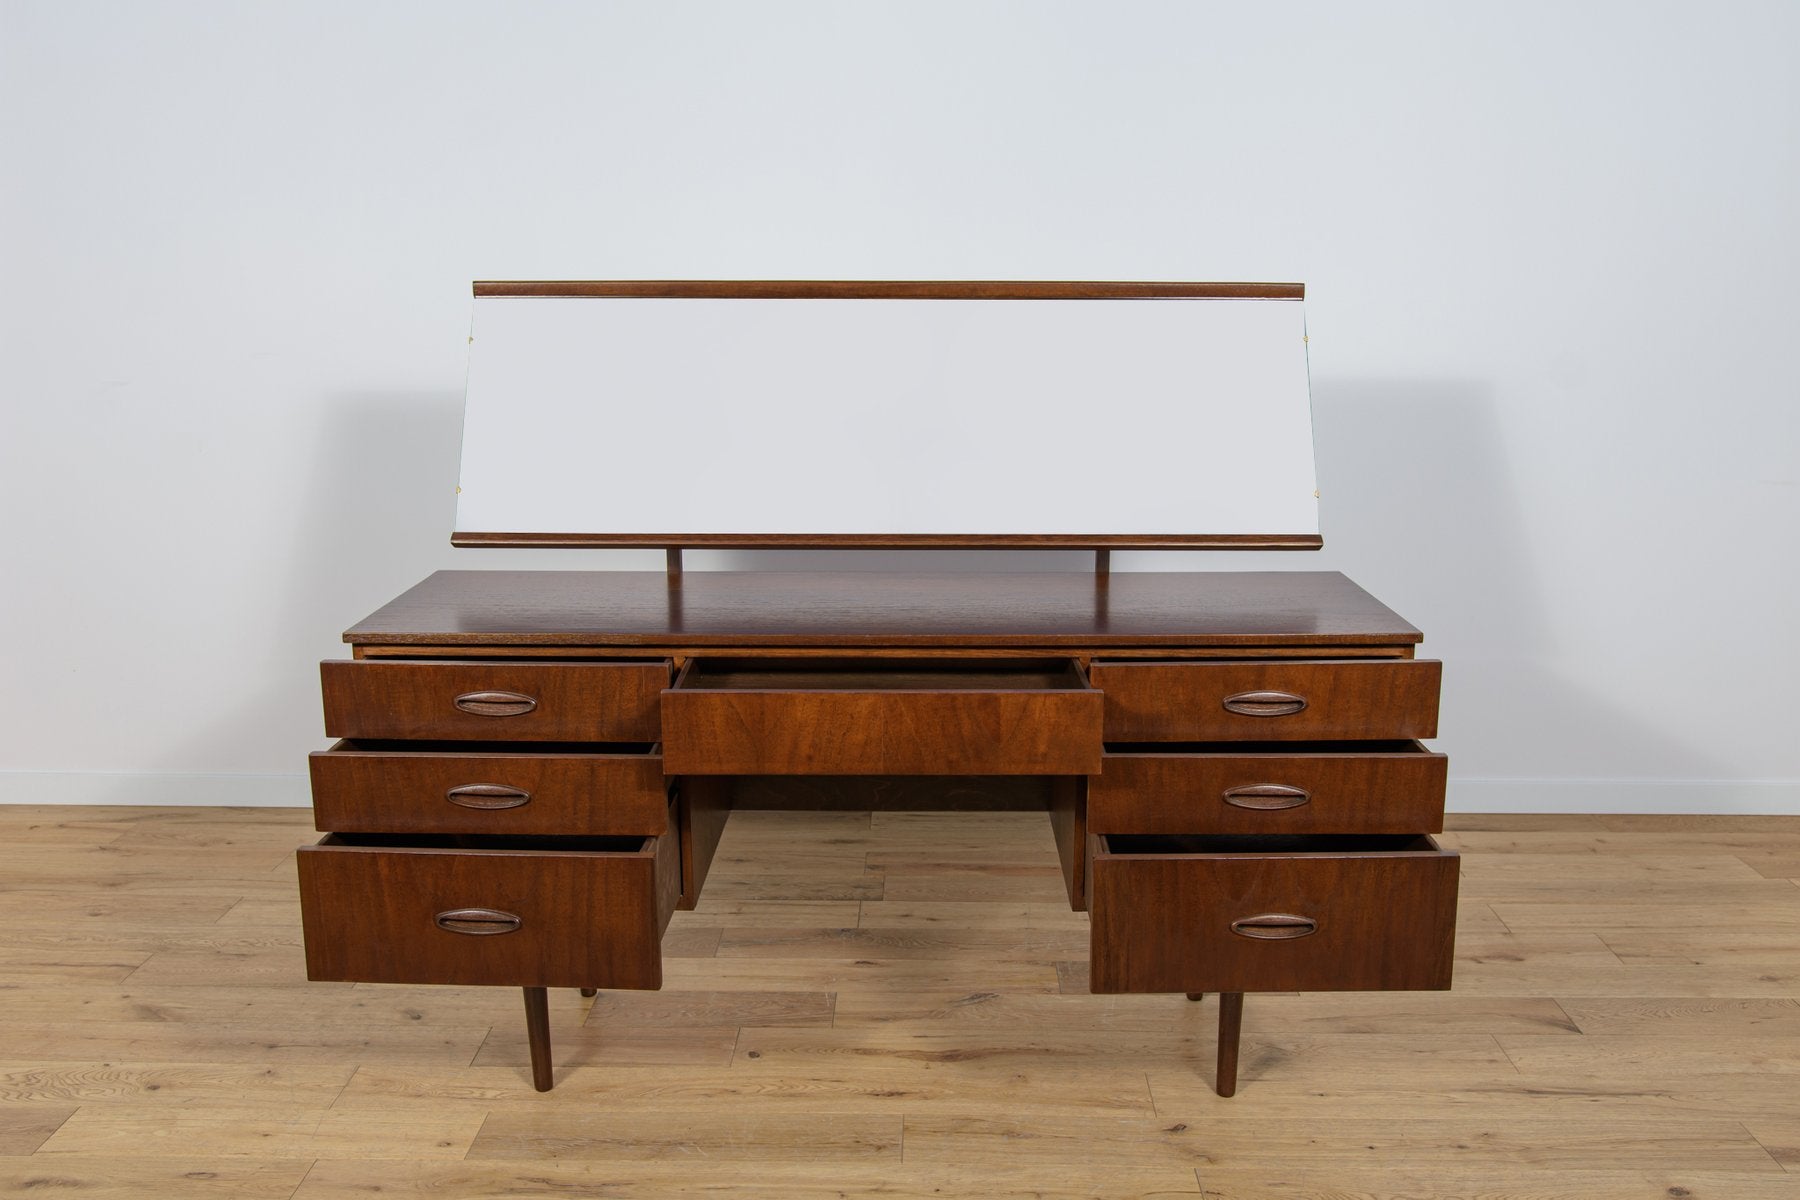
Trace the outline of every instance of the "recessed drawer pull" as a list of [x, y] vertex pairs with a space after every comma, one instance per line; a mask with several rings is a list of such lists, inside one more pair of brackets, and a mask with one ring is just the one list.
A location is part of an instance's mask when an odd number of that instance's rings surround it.
[[488, 908], [463, 908], [438, 913], [435, 917], [435, 924], [444, 931], [472, 935], [493, 935], [515, 932], [521, 928], [522, 920], [518, 915]]
[[446, 799], [451, 803], [466, 808], [480, 810], [501, 810], [521, 807], [529, 803], [532, 797], [528, 791], [506, 785], [482, 783], [457, 786], [446, 791]]
[[498, 717], [518, 716], [532, 712], [538, 706], [535, 698], [518, 693], [502, 691], [483, 691], [463, 694], [455, 698], [454, 705], [460, 711], [474, 715]]
[[1304, 697], [1281, 691], [1250, 691], [1227, 696], [1223, 701], [1223, 707], [1232, 713], [1258, 717], [1276, 717], [1296, 714], [1307, 708], [1307, 701]]
[[1269, 913], [1242, 918], [1233, 922], [1230, 927], [1233, 932], [1243, 937], [1260, 940], [1290, 940], [1309, 936], [1317, 931], [1317, 922], [1310, 918], [1288, 914]]
[[1309, 791], [1303, 788], [1279, 784], [1258, 784], [1232, 787], [1222, 792], [1225, 804], [1244, 809], [1270, 811], [1295, 808], [1309, 803], [1311, 797]]

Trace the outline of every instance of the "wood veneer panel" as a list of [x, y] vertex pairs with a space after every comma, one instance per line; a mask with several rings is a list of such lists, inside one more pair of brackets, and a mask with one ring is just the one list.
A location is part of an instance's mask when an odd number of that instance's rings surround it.
[[343, 742], [309, 757], [315, 825], [321, 831], [494, 834], [659, 835], [667, 832], [668, 810], [660, 756], [645, 746], [633, 752], [557, 752], [537, 747], [473, 746], [465, 750], [455, 743]]
[[602, 281], [474, 281], [472, 290], [475, 297], [595, 297], [883, 299], [1112, 299], [1207, 298], [1303, 300], [1303, 283], [1074, 281], [892, 281], [606, 280]]
[[[363, 739], [435, 739], [542, 742], [654, 742], [657, 737], [657, 699], [669, 676], [666, 662], [427, 662], [327, 661], [320, 664], [327, 736]], [[520, 712], [487, 712], [510, 705]], [[481, 697], [512, 697], [495, 704]]]
[[1404, 647], [1422, 640], [1418, 630], [1338, 572], [1113, 572], [1102, 586], [1089, 574], [1073, 572], [687, 572], [673, 582], [664, 572], [438, 571], [345, 632], [347, 643], [376, 645], [535, 645], [741, 647], [1090, 647], [1125, 646], [1322, 647], [1340, 644]]
[[649, 547], [775, 549], [837, 548], [842, 549], [958, 549], [1085, 548], [1102, 547], [1126, 549], [1321, 550], [1322, 536], [1314, 534], [1136, 534], [1084, 535], [1020, 534], [845, 534], [590, 533], [491, 532], [454, 531], [451, 544], [460, 547], [616, 548]]
[[731, 780], [725, 777], [690, 776], [679, 784], [678, 803], [681, 862], [681, 891], [678, 908], [692, 911], [696, 906], [733, 806]]
[[[1096, 834], [1090, 843], [1091, 985], [1093, 992], [1221, 992], [1448, 988], [1451, 981], [1459, 855], [1438, 849], [1429, 838], [1318, 838], [1318, 851], [1208, 849], [1230, 839], [1143, 838], [1136, 852], [1126, 852], [1131, 838]], [[1296, 936], [1276, 927], [1276, 916], [1313, 922], [1313, 931]]]
[[[299, 879], [308, 975], [313, 980], [655, 989], [661, 985], [660, 941], [680, 889], [678, 848], [674, 837], [633, 839], [637, 848], [602, 851], [570, 848], [496, 849], [496, 839], [467, 839], [467, 846], [406, 845], [409, 835], [345, 837], [333, 835], [299, 852]], [[488, 910], [517, 919], [511, 932], [461, 933], [445, 928], [443, 914], [473, 909]], [[554, 839], [569, 847], [575, 839]]]
[[1271, 746], [1264, 750], [1219, 746], [1108, 748], [1101, 774], [1089, 782], [1088, 827], [1092, 833], [1434, 833], [1442, 830], [1448, 758], [1412, 743], [1308, 743], [1301, 747]]
[[738, 671], [693, 660], [662, 698], [665, 769], [672, 775], [904, 774], [953, 775], [1076, 775], [1096, 771], [1100, 765], [1102, 701], [1076, 670], [1065, 666], [1051, 671], [884, 671], [863, 669]]
[[1079, 912], [1086, 910], [1086, 852], [1088, 831], [1087, 810], [1087, 797], [1092, 780], [1086, 777], [1056, 777], [1051, 782], [1049, 809], [1053, 836], [1055, 840], [1071, 910]]
[[[1257, 661], [1253, 662], [1092, 662], [1091, 681], [1106, 694], [1105, 732], [1108, 742], [1203, 741], [1264, 741], [1435, 738], [1442, 663], [1432, 660], [1346, 661]], [[1269, 716], [1233, 708], [1271, 708]]]

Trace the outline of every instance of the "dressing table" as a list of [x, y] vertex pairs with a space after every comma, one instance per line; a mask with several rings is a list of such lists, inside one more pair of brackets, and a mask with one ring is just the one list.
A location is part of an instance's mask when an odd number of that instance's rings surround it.
[[[1089, 912], [1091, 991], [1220, 993], [1217, 1090], [1232, 1095], [1245, 992], [1447, 988], [1451, 980], [1458, 856], [1440, 848], [1447, 761], [1419, 743], [1436, 735], [1441, 664], [1415, 656], [1420, 631], [1335, 572], [1110, 572], [1104, 555], [1112, 547], [1317, 546], [1317, 532], [1123, 535], [885, 531], [858, 535], [574, 533], [463, 527], [459, 544], [1096, 546], [1095, 572], [683, 571], [675, 548], [666, 571], [439, 571], [346, 631], [352, 657], [321, 664], [326, 736], [339, 740], [310, 761], [317, 842], [298, 855], [307, 965], [312, 980], [522, 987], [536, 1087], [552, 1086], [546, 988], [660, 988], [662, 935], [675, 909], [696, 906], [739, 787], [770, 776], [1025, 776], [1038, 782], [1072, 908]], [[1290, 285], [786, 285], [765, 288], [903, 288], [1004, 290], [1052, 300], [1058, 288], [1265, 289]], [[487, 285], [538, 297], [564, 289], [702, 289], [706, 298], [738, 285]]]

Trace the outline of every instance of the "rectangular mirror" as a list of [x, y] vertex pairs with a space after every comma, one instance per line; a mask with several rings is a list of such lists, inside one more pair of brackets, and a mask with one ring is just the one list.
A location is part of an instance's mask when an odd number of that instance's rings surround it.
[[477, 283], [454, 543], [458, 545], [1312, 547], [1320, 545], [1301, 286], [1284, 284], [824, 283], [616, 283]]

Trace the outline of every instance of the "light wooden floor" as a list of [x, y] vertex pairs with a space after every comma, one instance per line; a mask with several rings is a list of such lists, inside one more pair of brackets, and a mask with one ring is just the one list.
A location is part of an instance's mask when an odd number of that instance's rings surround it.
[[1800, 818], [1460, 818], [1446, 840], [1465, 850], [1456, 988], [1448, 993], [1251, 996], [1239, 1096], [1221, 1101], [1209, 1089], [1216, 1001], [1085, 995], [1086, 918], [1065, 909], [1047, 820], [1034, 814], [737, 813], [698, 912], [678, 914], [666, 941], [667, 987], [660, 993], [551, 994], [559, 1085], [545, 1096], [531, 1091], [518, 992], [305, 983], [291, 849], [314, 836], [301, 810], [0, 808], [0, 1196], [325, 1198], [419, 1196], [996, 1197], [1497, 1198], [1800, 1198]]

